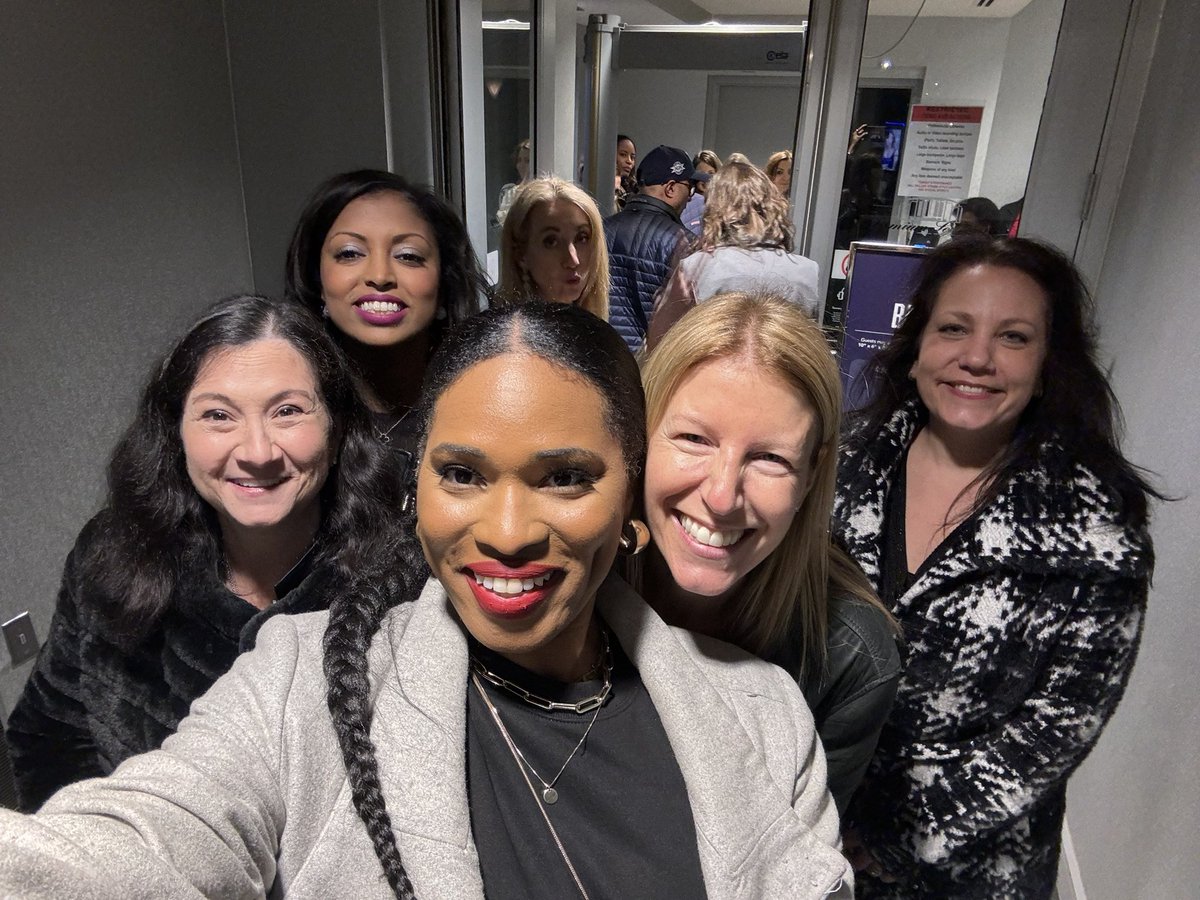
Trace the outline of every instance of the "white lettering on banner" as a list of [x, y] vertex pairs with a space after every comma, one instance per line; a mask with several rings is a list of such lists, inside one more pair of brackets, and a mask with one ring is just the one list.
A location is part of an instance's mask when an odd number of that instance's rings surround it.
[[911, 306], [907, 304], [899, 303], [894, 305], [891, 326], [894, 330], [900, 327]]

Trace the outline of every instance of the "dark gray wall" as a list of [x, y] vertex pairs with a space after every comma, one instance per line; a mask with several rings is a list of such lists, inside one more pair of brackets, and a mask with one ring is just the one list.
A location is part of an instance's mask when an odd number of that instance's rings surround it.
[[1097, 292], [1103, 346], [1115, 361], [1112, 380], [1128, 421], [1127, 455], [1154, 471], [1168, 492], [1183, 499], [1159, 507], [1152, 527], [1158, 562], [1140, 654], [1126, 696], [1095, 751], [1070, 784], [1068, 816], [1087, 900], [1197, 897], [1200, 883], [1200, 694], [1196, 664], [1200, 619], [1200, 554], [1196, 528], [1200, 478], [1196, 452], [1200, 445], [1200, 371], [1196, 364], [1200, 335], [1196, 295], [1200, 277], [1200, 258], [1193, 250], [1200, 238], [1195, 207], [1200, 194], [1200, 117], [1195, 115], [1194, 60], [1200, 36], [1200, 7], [1191, 0], [1167, 0], [1131, 153]]
[[333, 174], [357, 168], [389, 169], [388, 138], [393, 169], [423, 183], [432, 177], [427, 35], [428, 24], [423, 3], [380, 4], [377, 0], [291, 0], [225, 0], [230, 66], [254, 277], [259, 291], [274, 294], [282, 290], [284, 262], [290, 235], [305, 200], [318, 183]]
[[[1, 1], [0, 6], [0, 274], [0, 420], [5, 423], [4, 453], [0, 459], [0, 621], [28, 608], [40, 639], [45, 636], [64, 558], [78, 531], [102, 500], [104, 459], [130, 417], [147, 366], [202, 306], [216, 297], [251, 287], [220, 0]], [[0, 643], [0, 706], [10, 710], [30, 664], [13, 671]]]

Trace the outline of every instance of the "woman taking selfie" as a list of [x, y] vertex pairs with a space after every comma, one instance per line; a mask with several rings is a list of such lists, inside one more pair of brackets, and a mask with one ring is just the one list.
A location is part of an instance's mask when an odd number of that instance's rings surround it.
[[508, 213], [501, 236], [499, 300], [503, 302], [524, 299], [535, 299], [577, 305], [603, 319], [608, 317], [609, 264], [601, 217], [593, 199], [578, 186], [553, 176], [543, 176], [521, 185]]
[[794, 304], [772, 295], [722, 294], [684, 316], [650, 356], [644, 368], [649, 434], [644, 505], [654, 544], [645, 557], [643, 593], [667, 622], [729, 641], [786, 669], [800, 684], [813, 712], [827, 759], [829, 785], [839, 809], [844, 809], [868, 764], [896, 689], [900, 665], [893, 625], [858, 567], [830, 541], [828, 524], [833, 498], [841, 403], [840, 378], [821, 331]]
[[1049, 897], [1054, 889], [1067, 779], [1089, 752], [1121, 697], [1136, 655], [1154, 557], [1147, 527], [1149, 497], [1159, 496], [1118, 449], [1116, 400], [1097, 360], [1088, 299], [1074, 266], [1057, 251], [1031, 241], [964, 237], [939, 248], [924, 261], [908, 317], [869, 370], [876, 396], [842, 451], [834, 527], [901, 623], [908, 641], [905, 673], [875, 759], [850, 810], [847, 849], [863, 876], [863, 897]]
[[446, 330], [478, 311], [485, 282], [461, 219], [439, 196], [388, 171], [361, 170], [337, 175], [320, 185], [310, 198], [295, 229], [288, 252], [285, 293], [320, 316], [359, 371], [359, 388], [372, 414], [379, 440], [412, 452], [418, 435], [412, 417], [428, 361]]
[[216, 304], [189, 330], [151, 376], [133, 422], [111, 456], [106, 506], [82, 531], [69, 557], [48, 638], [7, 726], [22, 808], [34, 809], [63, 784], [108, 773], [127, 757], [156, 748], [186, 714], [190, 705], [250, 647], [266, 619], [324, 608], [338, 585], [336, 563], [353, 568], [361, 558], [387, 551], [398, 528], [399, 494], [393, 460], [376, 442], [346, 363], [314, 317], [293, 303], [238, 296]]
[[571, 306], [531, 303], [490, 310], [470, 320], [444, 342], [431, 365], [421, 406], [424, 439], [416, 486], [416, 534], [433, 575], [416, 601], [394, 605], [425, 574], [414, 548], [358, 570], [359, 580], [335, 598], [328, 613], [272, 622], [255, 649], [215, 686], [161, 751], [128, 761], [114, 776], [65, 789], [35, 817], [0, 816], [0, 890], [78, 890], [81, 883], [141, 896], [177, 895], [195, 889], [212, 896], [497, 897], [821, 897], [850, 890], [809, 711], [788, 676], [730, 646], [668, 627], [609, 570], [620, 547], [632, 553], [645, 544], [645, 526], [630, 519], [645, 447], [644, 410], [636, 366], [619, 336], [600, 320]]

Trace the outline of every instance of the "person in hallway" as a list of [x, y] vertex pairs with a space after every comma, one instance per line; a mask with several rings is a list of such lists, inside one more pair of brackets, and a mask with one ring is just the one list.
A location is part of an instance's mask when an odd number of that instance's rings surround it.
[[328, 329], [357, 368], [359, 388], [373, 415], [377, 436], [384, 443], [411, 454], [418, 436], [412, 416], [429, 358], [446, 331], [479, 310], [486, 283], [462, 221], [448, 203], [429, 190], [388, 171], [360, 170], [334, 176], [315, 189], [300, 217], [288, 249], [285, 294], [324, 318]]
[[637, 153], [635, 144], [632, 138], [623, 134], [618, 134], [616, 148], [614, 191], [615, 206], [617, 210], [623, 209], [628, 198], [636, 193], [636, 187], [635, 170], [637, 162]]
[[110, 458], [108, 497], [101, 511], [85, 526], [68, 558], [50, 632], [6, 727], [23, 810], [34, 810], [62, 785], [108, 773], [129, 756], [155, 749], [187, 713], [190, 704], [254, 644], [261, 625], [274, 617], [323, 609], [361, 560], [388, 552], [398, 533], [400, 494], [395, 457], [378, 444], [347, 363], [315, 317], [294, 303], [249, 296], [226, 299], [206, 312], [153, 371], [133, 421]]
[[498, 199], [497, 210], [495, 217], [496, 223], [502, 226], [514, 199], [518, 189], [530, 180], [531, 148], [531, 140], [527, 138], [518, 143], [513, 152], [512, 157], [514, 167], [519, 177], [517, 183], [507, 183], [502, 186]]
[[972, 197], [961, 201], [957, 206], [959, 218], [951, 233], [955, 238], [968, 234], [978, 235], [1005, 236], [1008, 228], [1001, 226], [999, 210], [993, 201], [985, 197]]
[[786, 198], [778, 192], [762, 171], [747, 163], [729, 163], [710, 181], [702, 230], [694, 250], [679, 262], [657, 300], [647, 338], [647, 350], [651, 350], [673, 324], [693, 306], [717, 294], [732, 291], [766, 291], [787, 299], [815, 318], [819, 307], [817, 263], [793, 252], [793, 230]]
[[[693, 195], [681, 214], [681, 220], [686, 228], [695, 236], [699, 236], [701, 229], [701, 222], [704, 210], [707, 186], [707, 182], [697, 182]], [[711, 177], [719, 171], [722, 165], [719, 157], [713, 150], [701, 150], [693, 159], [693, 165], [696, 171], [706, 173]]]
[[128, 761], [112, 776], [65, 788], [34, 817], [0, 811], [0, 895], [243, 898], [271, 896], [480, 900], [490, 898], [632, 897], [673, 900], [745, 896], [812, 900], [852, 894], [852, 874], [838, 847], [838, 826], [809, 709], [788, 675], [728, 644], [669, 627], [610, 569], [618, 552], [641, 551], [648, 533], [632, 511], [645, 451], [645, 411], [636, 362], [610, 326], [577, 307], [533, 302], [486, 310], [451, 333], [431, 362], [421, 405], [422, 457], [416, 484], [415, 538], [407, 534], [399, 552], [368, 561], [357, 581], [334, 595], [328, 613], [277, 619], [264, 629], [257, 647], [206, 695], [161, 750]]
[[532, 298], [578, 305], [602, 319], [608, 319], [609, 266], [601, 216], [593, 199], [577, 185], [553, 176], [544, 176], [525, 183], [515, 197], [501, 234], [500, 251], [500, 281], [497, 299], [501, 302]]
[[628, 200], [624, 209], [603, 221], [610, 266], [610, 320], [632, 350], [637, 350], [644, 341], [653, 310], [654, 296], [669, 275], [676, 260], [676, 252], [687, 233], [678, 216], [692, 195], [693, 184], [709, 180], [709, 174], [696, 171], [686, 153], [679, 149], [660, 145], [648, 153], [638, 168], [639, 193]]
[[841, 389], [838, 371], [821, 330], [792, 301], [773, 294], [727, 293], [716, 296], [688, 313], [648, 356], [642, 372], [647, 399], [648, 445], [643, 506], [654, 542], [633, 582], [667, 622], [731, 642], [782, 667], [798, 681], [812, 710], [827, 761], [829, 786], [840, 812], [844, 810], [868, 765], [897, 688], [900, 671], [896, 626], [857, 565], [831, 541], [829, 532], [841, 415]]
[[1117, 401], [1097, 360], [1089, 298], [1071, 262], [1056, 250], [1028, 240], [964, 236], [939, 247], [924, 260], [909, 312], [890, 344], [870, 366], [879, 391], [843, 445], [834, 515], [835, 533], [863, 568], [907, 636], [906, 669], [874, 760], [847, 815], [847, 851], [862, 873], [861, 897], [1050, 898], [1054, 889], [1068, 778], [1091, 750], [1121, 697], [1137, 654], [1154, 557], [1147, 526], [1149, 498], [1160, 496], [1119, 450]]
[[781, 195], [790, 202], [792, 177], [793, 173], [793, 155], [791, 151], [781, 150], [772, 154], [769, 158], [764, 169], [765, 174]]

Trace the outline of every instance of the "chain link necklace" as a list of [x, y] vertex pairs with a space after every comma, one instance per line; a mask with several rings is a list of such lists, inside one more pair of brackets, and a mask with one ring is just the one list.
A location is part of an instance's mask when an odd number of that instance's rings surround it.
[[[563, 703], [551, 701], [533, 693], [485, 668], [480, 661], [472, 657], [471, 661], [472, 679], [515, 760], [541, 783], [540, 797], [548, 806], [558, 802], [558, 793], [554, 786], [585, 742], [597, 720], [603, 705], [611, 692], [612, 656], [607, 631], [602, 631], [603, 645], [601, 656], [604, 684], [598, 693], [577, 703]], [[508, 691], [527, 703], [543, 710], [569, 711], [578, 714], [594, 711], [592, 718], [580, 739], [555, 776], [549, 782], [544, 779], [516, 745], [504, 724], [497, 709], [483, 688], [480, 677]]]

